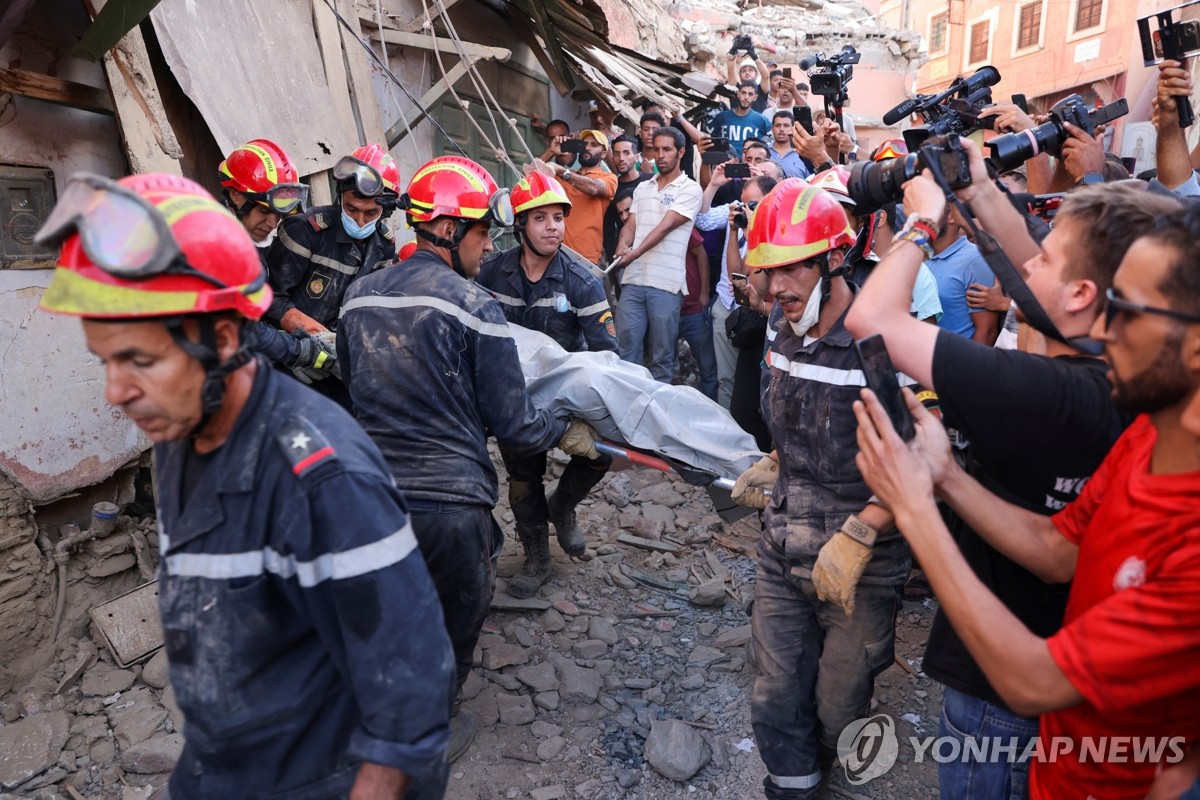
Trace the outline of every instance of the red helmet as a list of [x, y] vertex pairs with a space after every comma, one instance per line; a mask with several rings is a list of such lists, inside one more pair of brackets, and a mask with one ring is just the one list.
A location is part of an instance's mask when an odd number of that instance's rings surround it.
[[[295, 213], [301, 211], [308, 194], [308, 187], [299, 182], [299, 176], [286, 153], [275, 143], [266, 139], [255, 139], [235, 149], [218, 167], [220, 185], [247, 195], [249, 201], [265, 204], [270, 210], [280, 214]], [[249, 209], [248, 205], [236, 210], [243, 216]]]
[[808, 182], [812, 187], [826, 191], [834, 195], [838, 201], [853, 208], [856, 202], [851, 198], [848, 187], [851, 171], [843, 165], [835, 165], [809, 178]]
[[842, 205], [829, 193], [811, 187], [803, 181], [795, 178], [782, 181], [760, 202], [749, 224], [745, 265], [753, 269], [768, 269], [805, 261], [842, 246], [854, 244], [855, 236]]
[[369, 144], [358, 148], [349, 155], [342, 158], [333, 168], [333, 177], [337, 180], [342, 191], [352, 188], [364, 197], [372, 198], [389, 193], [397, 197], [399, 193], [400, 172], [398, 167], [386, 149], [376, 144]]
[[427, 163], [414, 173], [400, 206], [406, 209], [410, 222], [429, 222], [442, 217], [493, 221], [506, 226], [513, 224], [514, 213], [508, 191], [499, 189], [493, 177], [480, 165], [469, 159], [456, 156], [441, 156]]
[[63, 242], [58, 267], [39, 305], [46, 311], [92, 318], [151, 318], [233, 311], [253, 320], [262, 316], [273, 298], [257, 250], [240, 222], [197, 183], [177, 175], [139, 174], [116, 181], [85, 173], [75, 175], [37, 236], [37, 242]]
[[872, 154], [872, 160], [877, 162], [908, 155], [909, 151], [904, 139], [891, 139], [882, 143]]
[[401, 262], [411, 257], [417, 251], [417, 242], [413, 240], [404, 244], [398, 251], [396, 261]]
[[540, 207], [555, 205], [563, 206], [564, 214], [569, 214], [572, 203], [559, 181], [540, 172], [533, 172], [517, 183], [511, 194], [511, 200], [515, 214], [521, 214]]

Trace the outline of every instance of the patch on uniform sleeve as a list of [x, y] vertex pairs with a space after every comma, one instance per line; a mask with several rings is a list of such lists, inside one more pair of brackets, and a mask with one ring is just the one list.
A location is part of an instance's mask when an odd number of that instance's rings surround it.
[[936, 418], [941, 419], [942, 417], [939, 397], [937, 393], [931, 390], [924, 389], [916, 394], [917, 400], [923, 404]]
[[277, 443], [291, 464], [293, 473], [298, 476], [318, 465], [336, 457], [336, 452], [323, 435], [307, 419], [296, 417], [286, 421], [276, 437]]
[[616, 338], [616, 333], [613, 315], [611, 311], [605, 311], [599, 319], [599, 322], [604, 325], [605, 329], [611, 337]]
[[310, 275], [306, 284], [306, 291], [309, 296], [314, 299], [319, 299], [327, 290], [332, 280], [332, 276], [326, 273], [313, 271]]
[[309, 221], [314, 230], [319, 232], [327, 228], [328, 224], [324, 212], [320, 213], [316, 213], [310, 216]]

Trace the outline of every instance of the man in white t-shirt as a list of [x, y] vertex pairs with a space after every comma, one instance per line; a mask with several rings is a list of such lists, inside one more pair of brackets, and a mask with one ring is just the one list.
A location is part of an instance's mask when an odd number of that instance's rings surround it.
[[616, 257], [624, 269], [621, 295], [617, 311], [618, 352], [623, 360], [643, 365], [649, 349], [649, 369], [656, 380], [670, 384], [676, 370], [676, 344], [681, 304], [686, 288], [686, 251], [692, 226], [701, 204], [702, 193], [699, 185], [680, 171], [680, 157], [685, 141], [683, 133], [672, 127], [662, 127], [653, 136], [658, 174], [635, 189], [631, 211], [620, 235]]

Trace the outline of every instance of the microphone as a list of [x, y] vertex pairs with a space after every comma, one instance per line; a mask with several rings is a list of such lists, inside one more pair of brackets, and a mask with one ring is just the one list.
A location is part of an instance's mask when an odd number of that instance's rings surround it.
[[819, 56], [807, 56], [799, 61], [799, 69], [806, 72], [813, 68], [819, 60]]
[[883, 116], [883, 120], [884, 124], [890, 126], [911, 115], [920, 104], [922, 98], [910, 98], [893, 108]]

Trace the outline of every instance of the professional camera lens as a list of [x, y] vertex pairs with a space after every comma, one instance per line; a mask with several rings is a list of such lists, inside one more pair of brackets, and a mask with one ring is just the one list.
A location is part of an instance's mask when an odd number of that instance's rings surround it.
[[918, 173], [917, 162], [919, 158], [915, 152], [906, 156], [881, 162], [858, 162], [853, 165], [847, 187], [849, 195], [854, 201], [856, 214], [861, 215], [875, 211], [892, 202], [901, 200], [903, 196], [903, 184]]
[[1057, 119], [1053, 118], [1045, 123], [1032, 129], [1001, 135], [990, 140], [985, 143], [990, 150], [990, 159], [1001, 172], [1017, 168], [1026, 161], [1042, 153], [1057, 155], [1066, 139], [1067, 134]]

